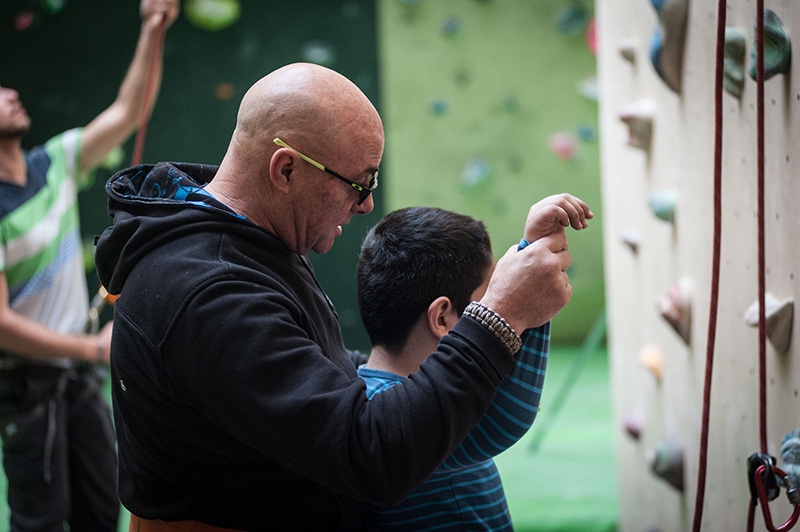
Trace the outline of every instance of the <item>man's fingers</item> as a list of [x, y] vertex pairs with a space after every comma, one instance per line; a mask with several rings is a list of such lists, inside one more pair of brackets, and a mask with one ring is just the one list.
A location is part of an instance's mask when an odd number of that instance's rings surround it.
[[567, 250], [567, 240], [565, 232], [563, 230], [558, 232], [552, 233], [541, 238], [538, 242], [552, 252], [557, 253]]
[[567, 250], [563, 250], [556, 253], [555, 252], [556, 258], [559, 262], [558, 263], [560, 271], [566, 274], [566, 270], [571, 266], [572, 260], [571, 254]]

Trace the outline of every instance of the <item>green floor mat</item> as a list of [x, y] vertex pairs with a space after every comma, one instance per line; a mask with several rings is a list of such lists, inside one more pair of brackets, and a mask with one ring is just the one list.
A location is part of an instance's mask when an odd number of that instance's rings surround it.
[[502, 477], [516, 532], [574, 532], [616, 531], [618, 505], [615, 456], [606, 353], [604, 349], [587, 350], [554, 346], [551, 350], [540, 411], [532, 428], [516, 445], [495, 459]]

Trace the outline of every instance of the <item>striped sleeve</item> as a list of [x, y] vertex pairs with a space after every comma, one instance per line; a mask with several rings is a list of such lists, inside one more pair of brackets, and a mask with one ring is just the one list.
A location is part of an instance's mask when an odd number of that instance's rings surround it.
[[[517, 365], [512, 369], [498, 388], [497, 394], [487, 413], [454, 453], [442, 464], [442, 468], [452, 469], [479, 462], [495, 456], [510, 447], [524, 435], [532, 424], [537, 413], [544, 380], [550, 337], [550, 321], [540, 327], [524, 331], [522, 335], [523, 344], [517, 356]], [[518, 246], [518, 251], [523, 249], [531, 243], [523, 237]]]
[[508, 449], [526, 433], [534, 421], [538, 410], [544, 382], [550, 339], [550, 322], [537, 328], [527, 330], [522, 334], [523, 344], [517, 356], [517, 364], [507, 375], [498, 388], [497, 393], [486, 414], [456, 450], [441, 466], [446, 469], [455, 469], [484, 461]]

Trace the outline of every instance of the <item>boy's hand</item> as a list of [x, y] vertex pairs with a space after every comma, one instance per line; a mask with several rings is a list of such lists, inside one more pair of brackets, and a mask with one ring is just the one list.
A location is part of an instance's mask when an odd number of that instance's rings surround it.
[[531, 207], [526, 222], [524, 232], [524, 239], [531, 243], [543, 237], [556, 232], [563, 231], [565, 227], [572, 226], [575, 230], [585, 229], [588, 225], [586, 220], [593, 218], [593, 214], [587, 204], [578, 198], [567, 193], [562, 193], [544, 198]]

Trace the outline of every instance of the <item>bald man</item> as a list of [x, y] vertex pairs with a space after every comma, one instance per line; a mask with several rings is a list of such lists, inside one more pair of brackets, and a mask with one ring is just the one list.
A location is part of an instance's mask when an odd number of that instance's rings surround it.
[[107, 186], [114, 223], [100, 238], [96, 257], [101, 280], [112, 294], [121, 294], [116, 306], [111, 358], [114, 412], [119, 446], [119, 495], [132, 514], [131, 530], [358, 530], [363, 528], [365, 503], [391, 506], [415, 490], [455, 448], [485, 412], [505, 374], [514, 366], [520, 331], [544, 324], [568, 302], [572, 291], [565, 271], [571, 261], [563, 231], [538, 240], [517, 254], [515, 245], [500, 259], [485, 295], [468, 309], [430, 357], [408, 380], [369, 401], [356, 369], [367, 357], [344, 348], [336, 311], [317, 282], [306, 254], [327, 252], [354, 215], [371, 213], [384, 141], [381, 119], [370, 101], [353, 83], [334, 71], [312, 64], [293, 64], [274, 71], [254, 84], [243, 98], [229, 148], [220, 166], [163, 163], [129, 169], [114, 176]]

